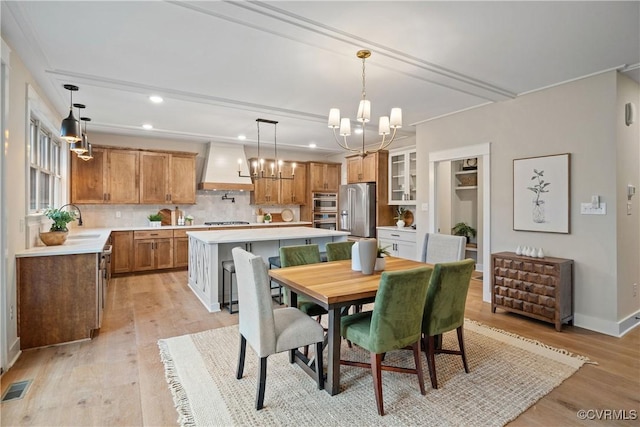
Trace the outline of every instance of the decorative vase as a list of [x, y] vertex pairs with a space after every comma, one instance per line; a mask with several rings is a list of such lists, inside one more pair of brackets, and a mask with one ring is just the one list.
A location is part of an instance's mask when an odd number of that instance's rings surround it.
[[53, 246], [60, 245], [64, 244], [66, 240], [68, 235], [68, 231], [50, 231], [48, 232], [41, 232], [39, 233], [41, 241], [47, 246]]
[[543, 223], [545, 222], [545, 218], [544, 201], [542, 200], [533, 200], [532, 203], [533, 203], [532, 210], [532, 219], [534, 223]]
[[257, 215], [256, 218], [256, 222], [259, 223], [263, 223], [264, 221], [264, 215]]
[[517, 256], [518, 255], [522, 255], [522, 250], [521, 246], [518, 246], [515, 252]]
[[162, 222], [160, 221], [149, 221], [149, 226], [153, 228], [161, 228], [162, 224]]
[[540, 258], [544, 258], [544, 256], [545, 256], [543, 251], [540, 247], [537, 253], [537, 257]]
[[351, 256], [352, 264], [352, 270], [355, 271], [361, 271], [362, 268], [361, 268], [359, 252], [359, 243], [357, 242], [352, 245], [352, 258]]
[[401, 219], [396, 222], [397, 227], [400, 228], [404, 228], [405, 226], [405, 221]]
[[367, 238], [368, 239], [362, 239], [358, 242], [359, 244], [359, 256], [363, 274], [368, 275], [374, 274], [373, 273], [377, 256], [377, 240], [372, 238], [371, 239]]
[[386, 265], [386, 259], [383, 257], [379, 257], [377, 258], [376, 258], [374, 270], [377, 271], [382, 271], [385, 269]]

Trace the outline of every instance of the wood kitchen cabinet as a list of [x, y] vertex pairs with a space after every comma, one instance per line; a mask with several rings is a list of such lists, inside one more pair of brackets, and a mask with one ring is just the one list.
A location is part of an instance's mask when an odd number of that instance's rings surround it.
[[134, 231], [119, 231], [111, 233], [111, 243], [112, 247], [111, 264], [111, 270], [112, 274], [127, 273], [134, 271], [134, 252], [133, 239]]
[[139, 152], [135, 150], [112, 149], [101, 147], [93, 147], [93, 160], [85, 161], [75, 156], [71, 156], [71, 202], [79, 204], [102, 204], [106, 203], [119, 204], [139, 203]]
[[[291, 204], [302, 205], [306, 204], [306, 164], [296, 162], [295, 174], [293, 180], [287, 179], [270, 179], [270, 166], [273, 160], [265, 159], [265, 178], [254, 179], [254, 190], [251, 196], [251, 204], [266, 205], [287, 205]], [[282, 177], [291, 177], [293, 170], [293, 162], [285, 161], [281, 167]], [[251, 164], [258, 159], [249, 159], [249, 163]]]
[[196, 188], [195, 181], [195, 155], [140, 151], [140, 203], [146, 204], [163, 203], [194, 204]]
[[[280, 192], [279, 196], [280, 204], [290, 205], [305, 205], [307, 202], [306, 188], [307, 168], [306, 164], [297, 162], [295, 170], [294, 180], [281, 180]], [[293, 170], [292, 162], [285, 162], [282, 168], [283, 176], [290, 177]]]
[[183, 267], [187, 267], [189, 258], [188, 253], [188, 238], [187, 231], [191, 232], [202, 231], [206, 231], [210, 228], [190, 228], [188, 229], [173, 229], [174, 242], [173, 247], [174, 256], [173, 267], [176, 268]]
[[347, 157], [347, 184], [356, 184], [360, 182], [378, 182], [378, 163], [379, 159], [383, 154], [378, 153], [370, 154], [365, 157], [358, 156]]
[[159, 230], [157, 231], [134, 231], [134, 271], [141, 271], [172, 268], [173, 266], [173, 230]]
[[309, 177], [310, 189], [309, 193], [318, 192], [333, 192], [338, 193], [341, 179], [341, 165], [333, 163], [321, 163], [311, 162], [308, 164], [309, 170], [308, 175]]
[[21, 349], [40, 347], [92, 338], [95, 330], [100, 328], [103, 303], [102, 297], [104, 290], [99, 267], [101, 254], [96, 253], [62, 255], [16, 258], [18, 298], [18, 333]]

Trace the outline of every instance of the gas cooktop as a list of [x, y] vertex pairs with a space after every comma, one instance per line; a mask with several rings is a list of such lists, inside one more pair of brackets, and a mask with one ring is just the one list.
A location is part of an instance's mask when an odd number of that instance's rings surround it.
[[204, 222], [204, 225], [239, 225], [250, 224], [249, 222], [241, 221], [212, 221], [210, 222]]

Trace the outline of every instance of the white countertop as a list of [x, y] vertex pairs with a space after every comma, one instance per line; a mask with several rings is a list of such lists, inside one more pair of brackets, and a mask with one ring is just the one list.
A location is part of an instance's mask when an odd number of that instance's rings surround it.
[[280, 230], [275, 228], [267, 228], [258, 231], [254, 229], [250, 229], [210, 231], [203, 231], [187, 232], [188, 235], [208, 244], [245, 242], [295, 239], [300, 238], [312, 238], [342, 236], [348, 236], [349, 232], [307, 227], [291, 227]]
[[[66, 242], [62, 245], [54, 246], [40, 246], [19, 251], [15, 255], [17, 258], [26, 257], [65, 255], [88, 253], [101, 253], [112, 231], [152, 230], [216, 228], [251, 227], [267, 227], [273, 230], [273, 234], [281, 234], [283, 230], [277, 230], [281, 226], [285, 226], [300, 225], [302, 227], [291, 227], [290, 229], [306, 228], [312, 229], [303, 225], [310, 225], [310, 222], [278, 222], [276, 223], [255, 223], [245, 224], [212, 226], [201, 224], [186, 226], [165, 226], [158, 228], [143, 226], [134, 226], [103, 228], [92, 228], [86, 229], [82, 227], [74, 227], [70, 232]], [[244, 230], [241, 229], [237, 230], [226, 230], [236, 235]], [[253, 238], [256, 233], [255, 229], [253, 230], [246, 230]], [[216, 233], [224, 232], [224, 230], [219, 231], [211, 231]], [[249, 239], [252, 240], [261, 240], [259, 239]], [[263, 234], [262, 231], [258, 234]]]
[[415, 233], [416, 229], [409, 227], [398, 228], [397, 226], [380, 226], [376, 228], [379, 230], [402, 231], [400, 232], [411, 232]]

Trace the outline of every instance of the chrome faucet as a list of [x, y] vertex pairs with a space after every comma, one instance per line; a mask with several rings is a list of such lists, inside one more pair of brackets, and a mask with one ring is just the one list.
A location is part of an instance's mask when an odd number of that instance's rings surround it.
[[75, 208], [78, 211], [79, 215], [78, 222], [78, 226], [83, 226], [82, 215], [80, 208], [74, 204], [66, 204], [62, 206], [59, 209], [61, 212], [62, 208], [63, 208], [67, 206], [71, 206]]

